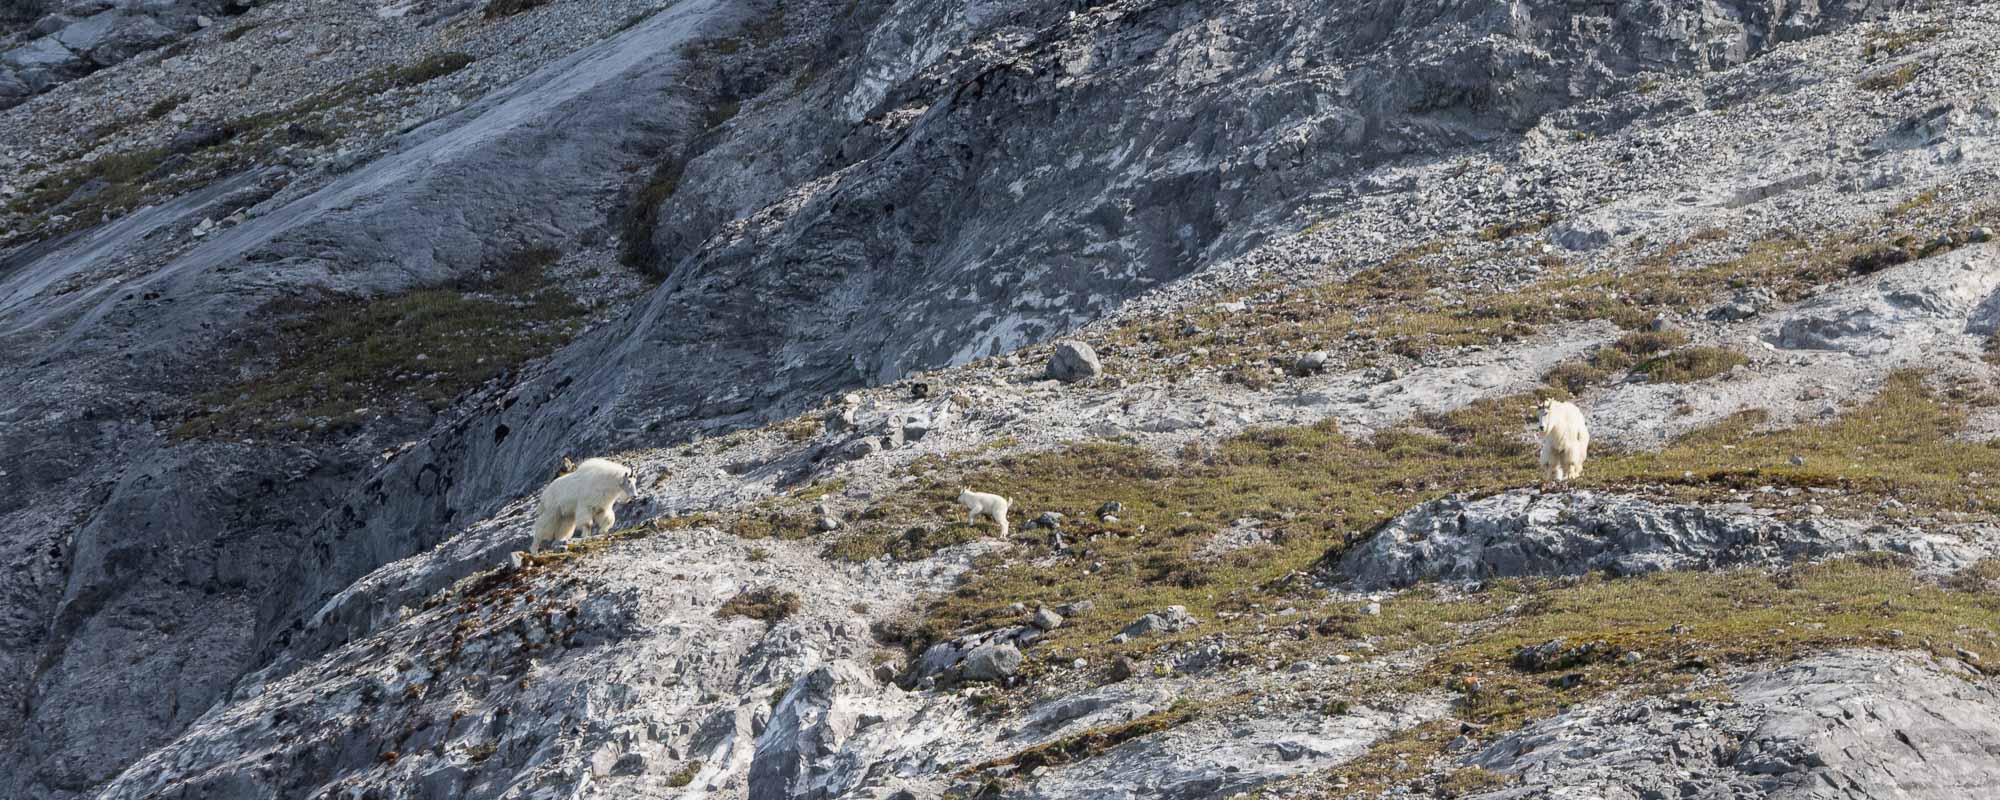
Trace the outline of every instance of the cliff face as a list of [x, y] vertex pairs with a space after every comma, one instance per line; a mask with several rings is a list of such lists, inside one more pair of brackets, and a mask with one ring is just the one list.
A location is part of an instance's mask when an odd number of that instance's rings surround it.
[[[825, 502], [903, 523], [890, 498], [923, 489], [913, 457], [1042, 450], [1118, 436], [1160, 453], [1210, 446], [1251, 426], [1335, 422], [1360, 433], [1516, 392], [1631, 321], [1563, 311], [1567, 335], [1490, 324], [1426, 352], [1419, 325], [1385, 333], [1401, 288], [1326, 294], [1363, 266], [1445, 276], [1418, 297], [1438, 326], [1483, 292], [1518, 288], [1570, 268], [1601, 274], [1751, 253], [1802, 221], [1931, 236], [1837, 277], [1796, 269], [1817, 293], [1884, 268], [1899, 284], [1822, 297], [1765, 339], [1756, 316], [1802, 298], [1781, 288], [1733, 299], [1699, 343], [1777, 353], [1784, 366], [1695, 395], [1640, 376], [1589, 398], [1610, 439], [1643, 451], [1757, 405], [1782, 425], [1820, 413], [1770, 400], [1819, 380], [1853, 403], [1940, 351], [1975, 359], [1992, 317], [1977, 191], [1881, 215], [1893, 197], [1991, 174], [1990, 20], [1979, 7], [1902, 10], [1893, 3], [1094, 3], [380, 2], [288, 0], [219, 20], [206, 7], [147, 4], [144, 14], [191, 15], [117, 58], [27, 81], [22, 54], [125, 7], [75, 6], [16, 32], [0, 73], [0, 194], [9, 199], [0, 263], [1, 474], [0, 668], [31, 678], [0, 688], [5, 797], [652, 796], [678, 788], [769, 798], [939, 794], [1008, 753], [1167, 712], [1172, 697], [1289, 691], [1297, 673], [1242, 674], [1161, 663], [1162, 680], [1083, 686], [1060, 668], [1016, 707], [975, 708], [893, 666], [877, 678], [878, 625], [980, 576], [991, 542], [851, 565], [799, 544], [750, 545], [701, 521], [587, 559], [490, 574], [525, 537], [526, 503], [565, 455], [623, 454], [652, 481], [627, 520], [743, 513], [816, 479], [843, 478]], [[1290, 707], [1241, 717], [1227, 748], [1203, 750], [1226, 716], [1004, 779], [1018, 796], [1217, 796], [1338, 769], [1381, 741], [1457, 712], [1436, 695], [1399, 690], [1398, 700], [1325, 716]], [[1731, 557], [1663, 556], [1679, 570], [1920, 547], [1850, 519], [1837, 547], [1766, 553], [1759, 525], [1730, 519]], [[1093, 323], [1112, 381], [1029, 391], [1046, 342]], [[801, 613], [772, 627], [715, 617], [721, 603], [764, 584], [801, 594]], [[841, 392], [871, 386], [859, 434], [782, 421]], [[1036, 647], [987, 619], [952, 632], [956, 648]], [[1638, 280], [1562, 285], [1564, 297], [1675, 298]], [[1119, 334], [1177, 314], [1237, 315], [1240, 294], [1283, 312]], [[1977, 531], [1932, 572], [1968, 570], [1986, 550]], [[1406, 552], [1392, 568], [1398, 583], [1440, 576]], [[1350, 369], [1297, 369], [1293, 357], [1319, 349]], [[1513, 771], [1520, 754], [1487, 749], [1479, 769]], [[1254, 342], [1283, 354], [1277, 388]]]

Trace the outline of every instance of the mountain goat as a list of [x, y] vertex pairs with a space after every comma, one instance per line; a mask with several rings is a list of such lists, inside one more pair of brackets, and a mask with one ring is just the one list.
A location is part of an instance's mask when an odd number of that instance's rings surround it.
[[1009, 528], [1007, 517], [1011, 504], [1008, 499], [995, 494], [975, 492], [962, 487], [957, 501], [969, 509], [969, 524], [976, 524], [980, 515], [986, 515], [998, 523], [1001, 536], [1008, 536]]
[[1586, 422], [1580, 409], [1572, 403], [1546, 399], [1540, 405], [1537, 418], [1543, 434], [1539, 458], [1543, 476], [1559, 482], [1570, 480], [1579, 476], [1587, 454], [1589, 435]]
[[538, 553], [544, 543], [564, 543], [580, 525], [597, 534], [609, 533], [616, 520], [614, 508], [616, 503], [636, 499], [639, 495], [635, 474], [630, 468], [604, 458], [590, 458], [577, 465], [574, 470], [553, 480], [540, 492], [538, 513], [530, 552]]

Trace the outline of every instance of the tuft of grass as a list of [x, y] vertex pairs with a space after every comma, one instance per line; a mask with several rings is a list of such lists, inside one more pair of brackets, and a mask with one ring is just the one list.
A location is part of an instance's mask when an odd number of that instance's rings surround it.
[[1090, 758], [1132, 740], [1186, 724], [1196, 719], [1199, 714], [1190, 703], [1178, 702], [1167, 709], [1151, 713], [1125, 723], [1088, 730], [1048, 743], [1036, 746], [1007, 757], [982, 763], [967, 770], [968, 774], [1006, 767], [1013, 773], [1026, 773], [1045, 766], [1061, 766]]
[[391, 74], [391, 82], [398, 87], [414, 87], [451, 74], [463, 69], [476, 60], [468, 54], [460, 52], [445, 52], [428, 56], [414, 63], [397, 68]]
[[1929, 207], [1935, 204], [1939, 198], [1941, 193], [1940, 189], [1932, 188], [1915, 194], [1901, 201], [1887, 212], [1887, 216], [1891, 218], [1900, 218]]
[[1481, 241], [1492, 242], [1502, 241], [1520, 236], [1532, 234], [1540, 231], [1557, 221], [1554, 214], [1544, 214], [1534, 218], [1493, 224], [1479, 231], [1478, 237]]
[[157, 120], [166, 116], [174, 111], [180, 105], [190, 99], [184, 94], [174, 94], [160, 99], [149, 106], [144, 113], [144, 118], [149, 121]]
[[1474, 766], [1457, 769], [1447, 776], [1439, 789], [1439, 794], [1448, 800], [1478, 795], [1500, 790], [1512, 786], [1516, 780], [1511, 776]]
[[775, 587], [761, 587], [746, 590], [724, 603], [716, 613], [719, 618], [743, 617], [770, 623], [778, 622], [797, 613], [801, 606], [799, 597], [794, 593], [780, 590]]
[[1920, 72], [1920, 67], [1915, 63], [1909, 63], [1891, 71], [1881, 72], [1861, 78], [1857, 83], [1858, 88], [1871, 91], [1884, 92], [1898, 90], [1913, 82]]
[[1945, 28], [1937, 25], [1929, 25], [1898, 33], [1877, 32], [1869, 35], [1863, 47], [1863, 57], [1872, 60], [1879, 56], [1896, 56], [1917, 45], [1931, 40], [1944, 33]]
[[1634, 371], [1646, 374], [1653, 382], [1684, 383], [1702, 380], [1720, 375], [1748, 362], [1748, 357], [1734, 350], [1719, 347], [1699, 346], [1680, 349], [1645, 361], [1634, 367]]
[[492, 20], [521, 14], [547, 4], [551, 0], [489, 0], [483, 12], [484, 19]]
[[690, 785], [704, 765], [702, 761], [696, 760], [684, 764], [665, 778], [665, 785], [671, 788], [681, 788]]
[[552, 351], [576, 333], [582, 309], [561, 289], [545, 285], [541, 273], [559, 254], [548, 248], [529, 248], [502, 259], [491, 281], [432, 287], [390, 297], [279, 301], [263, 312], [273, 321], [238, 346], [240, 361], [275, 362], [271, 369], [200, 398], [204, 408], [176, 429], [181, 437], [304, 436], [338, 434], [377, 414], [388, 414], [415, 403], [436, 412], [459, 394]]

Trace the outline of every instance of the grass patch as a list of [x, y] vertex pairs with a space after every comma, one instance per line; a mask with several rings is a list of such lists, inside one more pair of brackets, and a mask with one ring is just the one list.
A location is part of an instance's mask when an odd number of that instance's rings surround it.
[[665, 777], [664, 782], [670, 788], [680, 788], [688, 786], [699, 773], [703, 766], [703, 761], [689, 761], [676, 770]]
[[502, 18], [520, 14], [548, 4], [551, 0], [489, 0], [483, 12], [484, 18], [490, 20]]
[[1883, 92], [1898, 90], [1913, 82], [1920, 72], [1920, 66], [1911, 62], [1891, 71], [1882, 72], [1864, 77], [1856, 82], [1859, 88], [1870, 91]]
[[533, 248], [516, 253], [496, 266], [488, 281], [427, 288], [389, 297], [284, 300], [272, 304], [265, 314], [274, 320], [239, 344], [237, 361], [276, 362], [270, 370], [202, 398], [206, 409], [182, 424], [176, 433], [185, 437], [220, 437], [331, 434], [350, 429], [372, 416], [393, 414], [412, 404], [439, 411], [455, 396], [556, 349], [579, 330], [582, 309], [560, 289], [543, 286], [542, 271], [560, 255], [551, 249]]
[[189, 98], [184, 94], [175, 94], [160, 99], [149, 106], [144, 113], [144, 118], [149, 121], [157, 120], [166, 116], [171, 113]]
[[[1476, 610], [1518, 603], [1519, 614], [1452, 643], [1406, 684], [1405, 689], [1444, 687], [1456, 692], [1454, 718], [1485, 726], [1484, 737], [1496, 737], [1582, 701], [1615, 690], [1633, 694], [1669, 694], [1685, 691], [1697, 676], [1723, 667], [1781, 662], [1833, 648], [1868, 646], [1926, 649], [1950, 657], [1954, 643], [1992, 642], [2000, 621], [2000, 595], [1936, 586], [1884, 557], [1861, 557], [1779, 571], [1679, 572], [1616, 580], [1594, 577], [1558, 584], [1501, 586], [1493, 598], [1416, 599], [1411, 614], [1465, 615], [1450, 606], [1471, 605]], [[1396, 734], [1335, 771], [1353, 793], [1379, 792], [1419, 777], [1455, 732], [1456, 721], [1440, 721]], [[1562, 637], [1576, 647], [1568, 665], [1531, 673], [1515, 666], [1518, 651]], [[1642, 653], [1639, 663], [1627, 664], [1619, 657], [1628, 652]]]
[[1944, 33], [1945, 28], [1937, 25], [1929, 25], [1898, 33], [1877, 32], [1870, 34], [1863, 46], [1863, 57], [1871, 60], [1881, 56], [1896, 56], [1917, 45], [1931, 40]]
[[800, 599], [795, 593], [779, 590], [773, 586], [746, 590], [724, 603], [717, 612], [718, 618], [744, 617], [770, 623], [778, 622], [795, 614], [800, 608]]
[[[242, 116], [221, 125], [223, 136], [217, 141], [184, 153], [156, 147], [106, 155], [90, 163], [77, 163], [30, 186], [8, 205], [11, 212], [36, 218], [62, 213], [69, 221], [0, 236], [0, 247], [72, 232], [153, 201], [197, 188], [220, 174], [242, 168], [261, 159], [277, 137], [291, 130], [309, 133], [318, 129], [315, 124], [292, 125], [394, 89], [410, 88], [459, 71], [474, 61], [470, 55], [449, 52], [432, 55], [412, 64], [376, 70], [278, 110]], [[179, 102], [162, 106], [169, 98], [147, 109], [148, 120], [169, 114]]]
[[[829, 557], [872, 557], [907, 546], [915, 556], [933, 537], [992, 535], [993, 527], [964, 525], [951, 501], [961, 483], [997, 490], [1014, 500], [1015, 547], [981, 556], [955, 591], [929, 601], [900, 641], [916, 650], [958, 634], [1018, 623], [1012, 603], [1052, 605], [1089, 598], [1098, 609], [1049, 634], [1051, 645], [1098, 663], [1226, 629], [1214, 615], [1283, 601], [1288, 577], [1339, 555], [1390, 516], [1448, 493], [1480, 494], [1534, 483], [1536, 458], [1527, 415], [1546, 391], [1485, 400], [1359, 440], [1330, 424], [1257, 430], [1164, 458], [1132, 445], [1093, 443], [1045, 452], [913, 465], [907, 490], [856, 515], [857, 532], [829, 545]], [[1710, 502], [1778, 502], [1786, 510], [1807, 501], [1754, 492], [1762, 486], [1840, 489], [1813, 501], [1843, 512], [1868, 512], [1892, 497], [1914, 514], [1988, 509], [1999, 499], [1992, 477], [2000, 477], [2000, 446], [1958, 439], [1966, 415], [1912, 373], [1895, 375], [1873, 399], [1831, 422], [1775, 431], [1760, 430], [1762, 416], [1746, 413], [1681, 437], [1656, 452], [1599, 452], [1577, 485], [1598, 490], [1638, 492], [1671, 500]], [[1209, 622], [1181, 633], [1113, 645], [1108, 639], [1134, 617], [1177, 604]], [[1199, 555], [1216, 533], [1247, 519], [1263, 529], [1268, 544], [1215, 557]], [[1438, 619], [1403, 620], [1387, 610], [1381, 618], [1342, 620], [1344, 629], [1384, 634], [1395, 623], [1417, 638], [1444, 635]], [[1048, 533], [1021, 524], [1044, 511], [1062, 512], [1068, 552], [1051, 560]], [[1092, 512], [1109, 499], [1125, 505], [1117, 523], [1099, 523]]]
[[1747, 355], [1725, 348], [1701, 346], [1682, 349], [1644, 361], [1635, 367], [1634, 371], [1647, 375], [1653, 382], [1682, 383], [1698, 381], [1717, 376], [1748, 363]]
[[1071, 764], [1105, 752], [1125, 742], [1187, 724], [1198, 717], [1192, 705], [1185, 702], [1177, 702], [1168, 709], [1152, 713], [1122, 724], [1093, 729], [1028, 749], [1007, 757], [986, 762], [971, 768], [968, 772], [977, 772], [1003, 767], [1012, 767], [1015, 773], [1031, 772], [1039, 767]]
[[[1569, 264], [1551, 263], [1546, 277], [1513, 291], [1461, 291], [1460, 269], [1470, 257], [1454, 254], [1450, 242], [1432, 241], [1338, 280], [1312, 287], [1262, 286], [1173, 314], [1086, 334], [1109, 368], [1137, 377], [1156, 374], [1171, 380], [1198, 366], [1267, 383], [1270, 369], [1301, 352], [1324, 349], [1335, 356], [1330, 368], [1349, 367], [1384, 352], [1419, 359], [1431, 352], [1515, 341], [1556, 325], [1604, 320], [1631, 331], [1642, 331], [1661, 314], [1697, 314], [1731, 291], [1752, 286], [1766, 288], [1782, 302], [1799, 301], [1826, 286], [1918, 256], [1918, 243], [1996, 216], [1986, 208], [1941, 221], [1902, 221], [1900, 232], [1885, 233], [1873, 225], [1815, 236], [1787, 233], [1760, 240], [1721, 260], [1694, 265], [1680, 263], [1684, 254], [1723, 235], [1711, 229], [1667, 246], [1632, 270], [1584, 272]], [[1216, 307], [1226, 300], [1242, 300], [1248, 308], [1231, 312]]]
[[1479, 241], [1496, 242], [1539, 232], [1555, 222], [1557, 218], [1552, 214], [1544, 214], [1535, 218], [1493, 224], [1480, 230], [1478, 234]]

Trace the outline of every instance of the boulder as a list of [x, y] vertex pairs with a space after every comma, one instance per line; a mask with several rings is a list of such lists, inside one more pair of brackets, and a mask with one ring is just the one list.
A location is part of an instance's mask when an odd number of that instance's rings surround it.
[[999, 681], [1016, 674], [1023, 661], [1023, 655], [1013, 644], [986, 644], [976, 648], [967, 655], [964, 661], [963, 678], [968, 681]]
[[1046, 376], [1064, 382], [1075, 382], [1097, 377], [1102, 374], [1102, 367], [1098, 357], [1094, 351], [1088, 344], [1077, 341], [1066, 341], [1057, 346], [1048, 364]]
[[1122, 630], [1121, 634], [1132, 637], [1178, 632], [1197, 624], [1197, 620], [1182, 606], [1175, 605], [1157, 613], [1150, 613], [1142, 616]]

